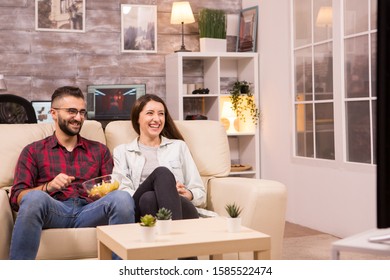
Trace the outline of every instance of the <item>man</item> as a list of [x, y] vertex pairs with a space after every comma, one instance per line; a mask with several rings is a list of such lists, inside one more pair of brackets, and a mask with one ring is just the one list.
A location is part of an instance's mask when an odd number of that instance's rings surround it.
[[79, 134], [86, 115], [86, 106], [83, 93], [80, 89], [75, 87], [66, 86], [56, 89], [52, 96], [51, 103], [51, 112], [55, 125], [55, 131], [53, 135], [30, 144], [22, 150], [15, 170], [14, 183], [11, 189], [10, 201], [12, 209], [18, 212], [12, 236], [10, 252], [10, 259], [35, 259], [39, 246], [42, 229], [53, 228], [65, 228], [94, 227], [100, 225], [130, 223], [134, 222], [134, 202], [128, 192], [120, 191], [114, 191], [94, 202], [88, 198], [86, 191], [82, 188], [81, 183], [86, 180], [111, 173], [113, 166], [112, 158], [107, 147], [100, 143], [83, 138]]

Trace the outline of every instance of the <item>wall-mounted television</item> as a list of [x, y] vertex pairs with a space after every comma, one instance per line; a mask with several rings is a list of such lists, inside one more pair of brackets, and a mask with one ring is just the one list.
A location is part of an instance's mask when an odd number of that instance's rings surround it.
[[109, 85], [105, 85], [87, 85], [87, 103], [88, 119], [97, 120], [129, 120], [132, 107], [138, 97], [146, 94], [146, 84], [121, 84]]
[[[390, 1], [386, 0], [379, 0], [378, 5], [377, 58], [377, 194], [376, 198], [377, 206], [377, 229], [383, 229], [390, 228], [390, 94], [389, 96], [390, 88], [390, 20], [389, 16], [390, 10]], [[390, 234], [379, 236], [374, 236], [368, 240], [378, 242], [390, 241]]]

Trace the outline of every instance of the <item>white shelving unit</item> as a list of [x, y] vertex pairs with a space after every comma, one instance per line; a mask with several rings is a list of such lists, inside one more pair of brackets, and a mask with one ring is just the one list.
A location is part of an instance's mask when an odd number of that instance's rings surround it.
[[[231, 53], [227, 52], [219, 53], [185, 52], [177, 52], [166, 56], [166, 102], [172, 116], [175, 120], [185, 120], [187, 116], [201, 115], [206, 117], [210, 120], [218, 120], [222, 122], [228, 127], [229, 121], [223, 117], [222, 110], [224, 102], [229, 101], [229, 95], [228, 90], [236, 80], [251, 82], [256, 104], [259, 105], [258, 66], [258, 53]], [[249, 121], [244, 122], [240, 120], [236, 119], [235, 126], [237, 132], [228, 134], [232, 164], [251, 165], [251, 170], [236, 172], [231, 172], [231, 176], [242, 176], [254, 178], [260, 178], [260, 165], [259, 128]], [[209, 88], [209, 94], [193, 94], [183, 89], [188, 84], [202, 84], [204, 88]]]

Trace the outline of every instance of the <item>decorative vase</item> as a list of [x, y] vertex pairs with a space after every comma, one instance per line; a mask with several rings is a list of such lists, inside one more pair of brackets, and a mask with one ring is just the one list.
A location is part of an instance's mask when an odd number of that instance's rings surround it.
[[235, 232], [239, 232], [241, 228], [241, 219], [240, 217], [234, 218], [229, 218], [231, 217], [227, 218], [227, 226], [228, 232], [235, 233]]
[[156, 224], [157, 228], [157, 233], [161, 235], [168, 234], [171, 232], [171, 224], [172, 220], [171, 219], [169, 220], [158, 220]]
[[155, 240], [156, 231], [156, 227], [154, 226], [150, 227], [144, 226], [140, 226], [140, 228], [141, 238], [143, 242], [151, 242]]
[[200, 51], [203, 52], [226, 52], [227, 48], [227, 40], [225, 39], [205, 38], [200, 38]]

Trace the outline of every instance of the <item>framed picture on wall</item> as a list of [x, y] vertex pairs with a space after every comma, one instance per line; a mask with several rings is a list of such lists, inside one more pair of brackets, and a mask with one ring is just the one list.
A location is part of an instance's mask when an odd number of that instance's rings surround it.
[[254, 7], [247, 8], [240, 11], [239, 22], [239, 33], [237, 43], [237, 52], [256, 52], [257, 48], [257, 35], [258, 13], [258, 6], [252, 6]]
[[49, 100], [45, 101], [39, 100], [32, 100], [31, 103], [34, 109], [38, 123], [49, 123], [53, 122], [52, 116], [50, 112], [51, 106], [51, 101]]
[[43, 31], [77, 32], [85, 32], [85, 0], [35, 0], [35, 22], [36, 30]]
[[143, 5], [121, 4], [121, 52], [148, 52], [153, 53], [157, 52], [157, 5]]

